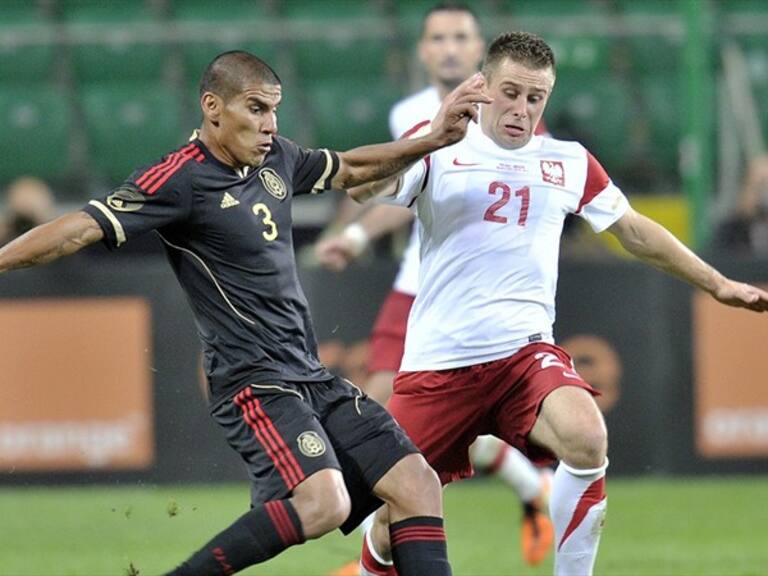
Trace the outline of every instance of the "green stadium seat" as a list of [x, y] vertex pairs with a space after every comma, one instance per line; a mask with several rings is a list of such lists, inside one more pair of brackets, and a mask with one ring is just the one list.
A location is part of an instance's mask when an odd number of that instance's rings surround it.
[[[419, 38], [424, 17], [430, 8], [438, 4], [433, 0], [395, 0], [395, 11], [398, 21], [398, 27], [406, 38], [408, 43], [414, 43]], [[496, 13], [494, 2], [486, 0], [477, 0], [471, 3], [471, 8], [477, 15], [484, 29], [487, 29], [495, 21]]]
[[45, 39], [51, 29], [42, 17], [38, 5], [28, 0], [6, 0], [0, 8], [0, 65], [0, 79], [6, 83], [46, 82], [52, 79], [54, 69], [56, 52], [52, 43], [45, 43], [37, 45], [25, 43], [30, 39]]
[[609, 172], [621, 166], [628, 153], [627, 139], [629, 138], [632, 115], [632, 99], [630, 91], [623, 78], [602, 74], [562, 73], [558, 76], [553, 94], [549, 101], [545, 116], [548, 125], [556, 137], [567, 139], [575, 139], [583, 143], [603, 164]]
[[170, 89], [153, 84], [107, 84], [83, 88], [81, 95], [91, 163], [96, 170], [115, 183], [123, 179], [139, 166], [148, 164], [184, 143], [186, 135], [182, 133], [180, 124], [181, 108], [177, 95]]
[[654, 165], [668, 171], [676, 171], [678, 167], [678, 153], [680, 141], [682, 137], [685, 117], [682, 98], [683, 91], [679, 88], [680, 80], [679, 75], [674, 73], [666, 75], [657, 73], [642, 76], [638, 81], [643, 106], [642, 115], [648, 121], [649, 139], [649, 156]]
[[265, 3], [252, 0], [170, 0], [170, 15], [176, 20], [184, 22], [198, 22], [202, 23], [215, 22], [231, 22], [236, 24], [244, 21], [259, 20], [269, 17], [270, 13]]
[[5, 86], [0, 86], [0, 132], [3, 136], [0, 140], [0, 155], [4, 160], [0, 165], [0, 180], [5, 181], [21, 175], [33, 175], [43, 177], [54, 177], [66, 173], [69, 163], [69, 135], [72, 124], [72, 115], [69, 101], [61, 96], [61, 92], [52, 86], [37, 86], [33, 89]]
[[572, 71], [576, 72], [605, 70], [611, 66], [612, 41], [604, 37], [574, 36], [554, 36], [546, 39], [555, 54], [556, 64], [558, 72]]
[[557, 18], [570, 17], [582, 15], [587, 16], [594, 16], [605, 12], [606, 4], [600, 1], [590, 0], [505, 0], [500, 4], [504, 13], [516, 17], [524, 18], [529, 16], [538, 17], [548, 17]]
[[61, 7], [61, 18], [73, 32], [107, 26], [114, 30], [107, 41], [90, 41], [73, 45], [71, 49], [72, 67], [75, 78], [81, 82], [127, 82], [160, 79], [163, 73], [166, 60], [167, 47], [161, 43], [137, 40], [135, 36], [156, 22], [153, 14], [141, 0], [111, 0], [107, 2], [97, 2], [86, 0], [66, 0]]
[[341, 79], [316, 82], [306, 87], [310, 114], [314, 121], [315, 134], [314, 146], [344, 150], [361, 145], [392, 140], [388, 129], [388, 111], [401, 95], [390, 83], [383, 81], [374, 82], [366, 81], [357, 81]]

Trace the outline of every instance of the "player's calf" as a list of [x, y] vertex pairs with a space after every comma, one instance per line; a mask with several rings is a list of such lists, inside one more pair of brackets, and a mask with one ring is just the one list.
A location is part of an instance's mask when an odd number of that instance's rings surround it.
[[[388, 504], [389, 523], [389, 547], [395, 568], [400, 576], [448, 576], [452, 573], [447, 558], [447, 550], [442, 515], [442, 490], [438, 477], [421, 455], [412, 454], [399, 461], [374, 487], [374, 492]], [[381, 536], [376, 537], [377, 532], [374, 528], [372, 541], [374, 549], [385, 555], [387, 544]]]

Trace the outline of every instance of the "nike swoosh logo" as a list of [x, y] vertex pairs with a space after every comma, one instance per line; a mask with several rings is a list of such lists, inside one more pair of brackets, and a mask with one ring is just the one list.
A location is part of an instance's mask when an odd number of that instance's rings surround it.
[[457, 158], [453, 158], [453, 165], [458, 166], [476, 166], [481, 164], [479, 163], [466, 163], [460, 162]]

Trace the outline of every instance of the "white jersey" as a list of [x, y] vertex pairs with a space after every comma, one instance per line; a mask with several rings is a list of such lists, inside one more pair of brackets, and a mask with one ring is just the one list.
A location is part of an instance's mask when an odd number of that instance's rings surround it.
[[[435, 87], [428, 87], [396, 103], [390, 111], [389, 124], [393, 138], [397, 139], [419, 122], [432, 119], [437, 113], [441, 104], [438, 92]], [[393, 287], [396, 291], [415, 296], [418, 285], [419, 263], [419, 227], [417, 222], [412, 228], [408, 243], [403, 255], [398, 273], [395, 279]]]
[[417, 295], [408, 322], [405, 351], [401, 367], [402, 371], [435, 370], [473, 365], [510, 356], [530, 341], [552, 341], [560, 238], [565, 217], [572, 212], [586, 219], [596, 233], [607, 228], [625, 213], [629, 202], [583, 145], [535, 135], [527, 145], [514, 151], [500, 148], [471, 122], [466, 139], [432, 154], [404, 174], [397, 195], [384, 201], [417, 208], [421, 231], [420, 272]]

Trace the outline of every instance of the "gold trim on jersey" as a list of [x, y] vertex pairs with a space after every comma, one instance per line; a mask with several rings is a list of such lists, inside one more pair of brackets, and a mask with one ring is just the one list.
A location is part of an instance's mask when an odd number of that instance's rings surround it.
[[96, 200], [92, 200], [88, 203], [97, 208], [109, 220], [113, 227], [116, 237], [116, 246], [118, 247], [126, 241], [126, 235], [123, 226], [113, 213], [102, 203]]
[[330, 173], [333, 168], [333, 159], [330, 152], [326, 149], [319, 149], [324, 153], [326, 157], [326, 166], [322, 174], [312, 187], [311, 191], [313, 194], [320, 192], [324, 190], [324, 184]]

